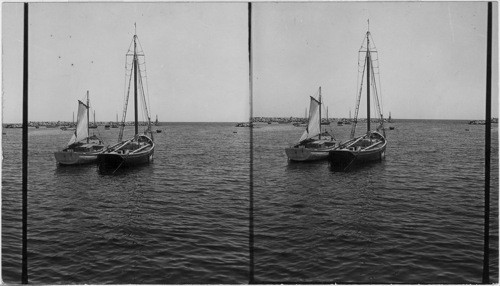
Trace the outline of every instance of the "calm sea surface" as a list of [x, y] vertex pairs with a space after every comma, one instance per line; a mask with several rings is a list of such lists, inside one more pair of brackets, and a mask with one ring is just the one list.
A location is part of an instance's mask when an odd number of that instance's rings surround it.
[[[95, 165], [76, 167], [58, 167], [52, 153], [65, 145], [71, 136], [71, 132], [58, 129], [29, 129], [28, 261], [29, 282], [50, 284], [83, 283], [97, 284], [108, 283], [152, 284], [175, 283], [247, 283], [249, 266], [248, 240], [249, 172], [249, 128], [236, 128], [233, 123], [170, 123], [158, 127], [164, 132], [155, 134], [156, 147], [154, 163], [112, 175], [100, 175]], [[4, 129], [2, 179], [2, 278], [6, 283], [21, 283], [21, 129]], [[105, 130], [100, 126], [97, 133], [109, 144], [116, 143], [119, 129]], [[127, 127], [124, 138], [133, 132], [133, 127]]]
[[[288, 163], [283, 148], [299, 139], [303, 129], [287, 124], [263, 124], [254, 129], [254, 171], [255, 277], [258, 282], [420, 283], [480, 283], [482, 274], [483, 240], [484, 170], [484, 126], [473, 126], [464, 121], [399, 121], [392, 124], [396, 129], [387, 131], [388, 142], [385, 161], [344, 173], [331, 172], [328, 162], [312, 163]], [[492, 129], [491, 228], [490, 276], [493, 283], [498, 281], [498, 127], [496, 123]], [[336, 138], [345, 139], [349, 136], [350, 126], [331, 126]], [[367, 128], [361, 124], [359, 128]]]
[[[471, 126], [462, 121], [397, 121], [393, 131], [387, 131], [388, 143], [385, 161], [343, 173], [331, 172], [327, 162], [307, 164], [288, 163], [283, 148], [298, 139], [304, 130], [288, 124], [259, 124], [254, 130], [253, 174], [255, 243], [255, 279], [262, 282], [447, 283], [480, 283], [482, 274], [484, 165], [484, 126]], [[29, 129], [29, 230], [29, 283], [132, 283], [247, 283], [249, 264], [248, 240], [249, 172], [249, 128], [237, 128], [231, 123], [173, 123], [159, 127], [164, 131], [155, 135], [156, 144], [155, 161], [149, 165], [111, 175], [99, 175], [96, 166], [58, 167], [52, 154], [69, 140], [71, 132], [57, 129]], [[21, 271], [21, 129], [4, 129], [2, 179], [2, 275], [5, 282], [19, 284]], [[498, 283], [498, 127], [494, 124], [492, 151], [492, 176], [491, 280]], [[118, 129], [104, 130], [99, 127], [98, 132], [110, 145], [116, 141]], [[338, 139], [348, 138], [350, 126], [331, 126]], [[124, 137], [134, 130], [129, 126]]]

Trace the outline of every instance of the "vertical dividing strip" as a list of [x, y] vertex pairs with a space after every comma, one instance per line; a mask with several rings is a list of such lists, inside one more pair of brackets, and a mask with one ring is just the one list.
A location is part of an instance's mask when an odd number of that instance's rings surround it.
[[250, 196], [249, 209], [249, 283], [252, 284], [254, 283], [254, 238], [253, 203], [253, 76], [252, 53], [252, 3], [248, 1], [248, 39], [249, 61], [249, 85], [250, 121], [250, 173], [249, 192]]
[[486, 118], [485, 133], [485, 189], [484, 193], [485, 197], [484, 216], [484, 234], [483, 267], [482, 283], [489, 284], [489, 227], [490, 205], [490, 170], [491, 138], [491, 77], [492, 33], [492, 2], [488, 2], [488, 11], [487, 34], [487, 54], [486, 89]]
[[27, 256], [27, 196], [28, 170], [28, 22], [28, 3], [24, 3], [24, 31], [23, 64], [23, 119], [22, 142], [22, 267], [21, 284], [28, 284], [28, 269], [27, 265], [28, 261]]

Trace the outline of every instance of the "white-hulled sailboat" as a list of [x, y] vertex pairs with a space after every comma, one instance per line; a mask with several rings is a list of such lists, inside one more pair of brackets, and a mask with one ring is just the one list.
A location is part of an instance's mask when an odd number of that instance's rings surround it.
[[294, 161], [311, 161], [320, 160], [328, 158], [329, 151], [336, 149], [336, 143], [334, 140], [332, 135], [327, 132], [321, 132], [321, 87], [319, 87], [319, 93], [318, 100], [311, 96], [310, 100], [309, 117], [307, 126], [298, 143], [290, 147], [284, 149], [289, 160]]
[[62, 165], [76, 165], [92, 163], [97, 160], [97, 155], [104, 150], [104, 145], [101, 139], [94, 135], [89, 137], [89, 99], [88, 95], [89, 93], [87, 90], [87, 105], [80, 101], [78, 101], [78, 111], [76, 128], [71, 138], [66, 147], [62, 150], [54, 153], [57, 162]]
[[[147, 109], [146, 98], [144, 89], [143, 80], [146, 76], [142, 74], [146, 67], [140, 68], [139, 57], [145, 57], [142, 49], [138, 52], [138, 38], [135, 34], [126, 56], [127, 60], [131, 57], [130, 69], [126, 67], [126, 76], [129, 77], [129, 85], [126, 91], [126, 96], [123, 113], [122, 122], [119, 134], [118, 143], [108, 148], [98, 156], [98, 165], [100, 171], [114, 170], [115, 171], [121, 167], [132, 167], [137, 165], [146, 164], [153, 160], [153, 157], [155, 145], [153, 139], [153, 135], [151, 131], [151, 120]], [[133, 137], [127, 140], [122, 141], [123, 133], [125, 126], [125, 121], [132, 77], [134, 85], [134, 98], [135, 132]], [[138, 95], [139, 91], [143, 102], [144, 114], [147, 124], [147, 128], [143, 134], [139, 134], [138, 127]]]

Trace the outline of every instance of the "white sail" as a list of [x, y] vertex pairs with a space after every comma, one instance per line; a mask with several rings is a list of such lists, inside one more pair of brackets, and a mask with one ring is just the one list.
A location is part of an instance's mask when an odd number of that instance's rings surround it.
[[73, 135], [68, 143], [68, 146], [74, 143], [82, 140], [87, 138], [88, 136], [88, 128], [87, 105], [86, 105], [80, 101], [77, 102], [79, 102], [77, 120], [77, 125], [75, 131]]
[[319, 135], [321, 131], [319, 115], [320, 112], [319, 107], [320, 109], [320, 104], [317, 100], [312, 97], [311, 98], [309, 112], [309, 118], [308, 125], [305, 131], [302, 135], [299, 141], [302, 142], [302, 141], [313, 137]]

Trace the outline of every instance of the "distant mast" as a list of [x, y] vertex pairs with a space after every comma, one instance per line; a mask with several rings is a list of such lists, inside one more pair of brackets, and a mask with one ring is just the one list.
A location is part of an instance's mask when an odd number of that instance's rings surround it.
[[[90, 135], [89, 128], [89, 92], [87, 89], [87, 143], [89, 143], [89, 133]], [[95, 112], [94, 114], [94, 119], [95, 117]], [[78, 131], [75, 131], [75, 135], [76, 133]]]
[[321, 117], [322, 119], [321, 114], [321, 85], [319, 88], [319, 128], [320, 126], [319, 131], [319, 139], [321, 139]]

